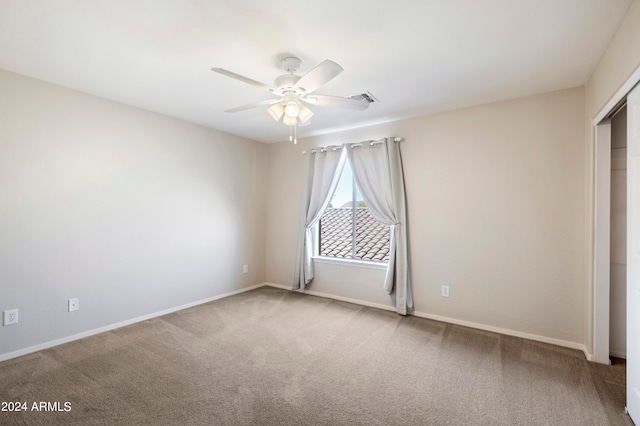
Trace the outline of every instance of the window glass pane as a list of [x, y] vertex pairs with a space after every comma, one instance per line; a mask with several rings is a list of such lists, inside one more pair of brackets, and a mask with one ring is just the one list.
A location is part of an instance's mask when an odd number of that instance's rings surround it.
[[356, 215], [356, 259], [367, 260], [388, 261], [389, 255], [389, 227], [381, 224], [370, 214], [368, 207], [361, 194], [359, 189], [356, 185], [356, 204], [357, 208]]
[[320, 220], [320, 242], [319, 255], [344, 258], [352, 258], [353, 222], [352, 200], [353, 194], [353, 175], [348, 162], [344, 168], [339, 182], [328, 208], [323, 214]]
[[353, 175], [352, 170], [348, 162], [346, 162], [337, 187], [335, 192], [329, 205], [330, 208], [350, 208], [353, 195]]
[[356, 216], [356, 259], [378, 261], [389, 261], [389, 227], [379, 223], [375, 219], [370, 213], [363, 201], [357, 209]]
[[[352, 170], [347, 162], [344, 169], [335, 193], [327, 209], [321, 218], [319, 228], [320, 237], [319, 256], [326, 256], [343, 258], [386, 262], [389, 258], [389, 228], [377, 222], [370, 213], [357, 186], [354, 194], [354, 182]], [[356, 251], [354, 256], [353, 248], [354, 238], [354, 225], [353, 208], [356, 205], [355, 234]]]

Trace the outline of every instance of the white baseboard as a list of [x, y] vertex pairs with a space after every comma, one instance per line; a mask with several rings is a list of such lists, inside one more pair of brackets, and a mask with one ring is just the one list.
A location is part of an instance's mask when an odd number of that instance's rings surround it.
[[265, 282], [264, 285], [281, 289], [294, 291], [291, 286], [287, 286], [273, 283], [267, 282]]
[[[447, 317], [425, 313], [424, 312], [414, 311], [412, 315], [419, 317], [438, 321], [496, 333], [531, 340], [582, 351], [587, 359], [591, 361], [585, 345], [579, 343], [527, 333], [509, 329], [498, 327]], [[316, 296], [328, 298], [381, 309], [395, 312], [395, 307], [381, 304], [324, 293], [309, 291], [292, 290], [294, 291]], [[291, 286], [285, 286], [268, 282], [264, 285], [292, 291]]]
[[626, 359], [626, 352], [611, 350], [610, 351], [610, 355], [614, 357], [625, 359]]
[[543, 336], [518, 331], [514, 330], [467, 321], [420, 312], [414, 312], [413, 315], [420, 317], [448, 323], [468, 327], [496, 333], [531, 340], [582, 351], [587, 359], [588, 359], [585, 345], [579, 343]]
[[318, 292], [311, 290], [292, 290], [291, 286], [285, 286], [277, 284], [271, 283], [266, 283], [264, 285], [296, 292], [322, 297], [342, 301], [365, 306], [372, 307], [380, 309], [392, 311], [396, 311], [395, 307], [389, 305], [385, 305], [377, 303], [360, 300], [326, 293]]
[[267, 283], [263, 283], [247, 287], [204, 299], [141, 316], [131, 319], [68, 336], [3, 354], [0, 354], [0, 362], [39, 351], [66, 343], [112, 330], [147, 320], [206, 303], [248, 291], [265, 286]]
[[[65, 337], [0, 355], [0, 362], [49, 348], [73, 341], [133, 324], [220, 299], [262, 287], [267, 286], [336, 300], [389, 311], [395, 312], [395, 307], [387, 305], [325, 293], [307, 290], [303, 291], [293, 289], [289, 286], [266, 282], [208, 298], [170, 308], [117, 323]], [[413, 315], [419, 317], [467, 327], [551, 344], [572, 349], [580, 350], [584, 353], [587, 360], [592, 360], [586, 349], [585, 345], [578, 343], [497, 327], [422, 312], [414, 311]], [[626, 354], [620, 354], [612, 353], [613, 356], [624, 358]]]

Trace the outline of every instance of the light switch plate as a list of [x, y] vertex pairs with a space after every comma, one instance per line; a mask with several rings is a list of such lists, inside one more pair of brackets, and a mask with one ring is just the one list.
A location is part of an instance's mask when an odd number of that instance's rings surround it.
[[77, 298], [73, 298], [68, 300], [68, 311], [70, 312], [77, 311], [79, 308], [79, 299]]
[[443, 285], [441, 288], [441, 296], [444, 297], [448, 298], [450, 294], [449, 291], [449, 286]]

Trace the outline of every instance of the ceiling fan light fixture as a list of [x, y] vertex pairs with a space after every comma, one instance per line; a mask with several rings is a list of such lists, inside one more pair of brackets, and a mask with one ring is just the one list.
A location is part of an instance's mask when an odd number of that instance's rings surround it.
[[284, 109], [284, 113], [286, 117], [292, 118], [296, 118], [298, 115], [300, 111], [300, 106], [297, 101], [291, 100], [285, 104]]
[[297, 124], [297, 117], [290, 117], [286, 115], [283, 118], [283, 124], [290, 126], [293, 126]]
[[285, 111], [285, 107], [281, 103], [277, 103], [268, 108], [268, 111], [270, 114], [274, 119], [274, 120], [279, 121], [280, 119], [283, 115]]
[[300, 105], [300, 110], [298, 116], [299, 120], [300, 118], [301, 123], [305, 123], [313, 116], [313, 112], [310, 109], [303, 105]]

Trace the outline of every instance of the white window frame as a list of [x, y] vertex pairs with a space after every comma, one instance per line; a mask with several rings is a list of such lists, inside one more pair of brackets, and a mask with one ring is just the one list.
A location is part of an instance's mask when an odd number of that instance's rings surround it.
[[329, 256], [323, 256], [317, 255], [312, 257], [313, 261], [318, 263], [333, 264], [347, 266], [351, 266], [369, 269], [373, 269], [386, 270], [388, 267], [388, 261], [374, 261], [355, 259], [345, 258], [341, 258]]
[[[346, 258], [330, 256], [323, 256], [319, 254], [320, 246], [320, 237], [319, 232], [321, 219], [314, 225], [315, 239], [317, 243], [314, 248], [314, 254], [312, 258], [314, 262], [330, 264], [354, 266], [363, 268], [385, 270], [388, 268], [389, 261], [356, 259], [356, 241], [357, 229], [354, 225], [357, 223], [356, 218], [357, 212], [356, 208], [357, 188], [355, 177], [352, 172], [352, 252], [352, 258]], [[346, 167], [348, 163], [344, 165]]]

